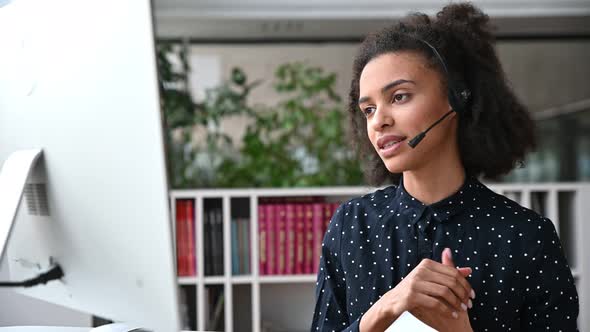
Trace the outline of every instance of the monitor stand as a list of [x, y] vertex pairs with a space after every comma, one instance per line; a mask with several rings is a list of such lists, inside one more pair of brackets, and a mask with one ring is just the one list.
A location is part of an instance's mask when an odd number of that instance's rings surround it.
[[12, 228], [16, 219], [17, 212], [23, 195], [28, 178], [38, 164], [38, 162], [42, 156], [42, 149], [33, 149], [31, 150], [20, 150], [12, 153], [4, 163], [0, 171], [0, 259], [3, 257]]
[[[28, 180], [31, 174], [37, 171], [36, 167], [42, 167], [41, 163], [42, 153], [42, 149], [33, 149], [29, 150], [20, 150], [11, 154], [5, 162], [0, 170], [0, 260], [3, 256], [14, 224], [22, 197]], [[96, 328], [66, 327], [25, 326], [21, 327], [1, 327], [0, 332], [106, 332], [146, 332], [146, 330], [120, 323], [104, 325]]]
[[137, 327], [129, 325], [122, 323], [111, 323], [113, 324], [109, 324], [94, 328], [87, 332], [149, 332], [151, 331], [147, 330]]

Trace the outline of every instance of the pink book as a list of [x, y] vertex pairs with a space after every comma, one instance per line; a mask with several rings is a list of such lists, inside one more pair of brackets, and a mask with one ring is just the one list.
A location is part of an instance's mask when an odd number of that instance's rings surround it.
[[305, 250], [305, 229], [304, 208], [304, 204], [295, 204], [295, 223], [296, 227], [295, 234], [295, 274], [304, 274]]
[[317, 274], [318, 271], [321, 253], [321, 246], [324, 234], [324, 227], [325, 223], [324, 218], [324, 203], [312, 203], [313, 214], [312, 218], [313, 240], [313, 273]]
[[264, 275], [268, 274], [267, 269], [267, 225], [266, 209], [265, 205], [258, 205], [258, 216], [259, 238], [259, 274]]
[[286, 231], [285, 236], [286, 241], [285, 256], [285, 274], [289, 275], [293, 275], [295, 271], [295, 265], [296, 261], [295, 256], [296, 238], [296, 220], [295, 211], [296, 211], [294, 203], [287, 203], [285, 206], [285, 211], [286, 215], [285, 224]]
[[304, 273], [308, 274], [312, 274], [314, 269], [313, 267], [314, 261], [314, 251], [313, 246], [314, 242], [313, 223], [313, 205], [309, 203], [303, 204], [304, 212], [304, 220], [305, 242], [305, 250]]
[[275, 274], [284, 275], [286, 271], [285, 258], [286, 260], [286, 204], [281, 203], [275, 205], [275, 247]]
[[271, 275], [276, 274], [275, 259], [275, 252], [276, 254], [275, 245], [275, 226], [276, 222], [275, 213], [275, 204], [266, 203], [264, 205], [266, 217], [266, 247], [267, 259], [266, 263], [267, 265], [266, 270], [266, 274]]

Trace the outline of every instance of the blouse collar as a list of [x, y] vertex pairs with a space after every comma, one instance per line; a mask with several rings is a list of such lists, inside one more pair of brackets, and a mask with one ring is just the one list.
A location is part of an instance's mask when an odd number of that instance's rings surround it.
[[428, 213], [428, 209], [432, 214], [433, 218], [440, 222], [445, 222], [451, 217], [460, 213], [472, 205], [478, 200], [479, 192], [484, 186], [477, 178], [470, 176], [466, 176], [463, 185], [457, 191], [446, 198], [429, 205], [423, 203], [408, 193], [404, 186], [403, 180], [403, 176], [400, 176], [399, 184], [396, 189], [396, 200], [398, 202], [398, 209], [410, 219], [413, 224], [422, 217], [423, 214]]

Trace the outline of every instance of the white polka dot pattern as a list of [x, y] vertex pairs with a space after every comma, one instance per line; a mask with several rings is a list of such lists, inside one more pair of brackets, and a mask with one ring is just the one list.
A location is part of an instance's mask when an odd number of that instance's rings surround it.
[[577, 331], [578, 297], [573, 278], [553, 223], [549, 220], [507, 198], [492, 191], [475, 178], [468, 177], [462, 187], [450, 197], [430, 205], [423, 204], [404, 189], [402, 177], [400, 183], [348, 201], [337, 209], [328, 228], [336, 236], [324, 237], [315, 294], [316, 300], [311, 331], [358, 331], [361, 317], [381, 296], [396, 286], [425, 257], [441, 262], [442, 249], [451, 248], [456, 266], [473, 268], [473, 273], [467, 279], [476, 292], [473, 308], [468, 311], [473, 331]]

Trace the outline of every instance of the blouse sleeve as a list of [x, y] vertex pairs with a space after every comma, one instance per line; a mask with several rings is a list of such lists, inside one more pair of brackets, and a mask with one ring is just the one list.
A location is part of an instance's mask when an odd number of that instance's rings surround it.
[[573, 277], [567, 261], [564, 255], [562, 247], [554, 225], [549, 219], [543, 218], [537, 226], [540, 234], [532, 245], [538, 248], [531, 259], [531, 268], [528, 272], [529, 281], [525, 280], [525, 297], [521, 326], [523, 331], [578, 331], [577, 320], [579, 309], [578, 296]]
[[340, 231], [342, 224], [344, 205], [341, 205], [333, 216], [328, 227], [323, 239], [320, 261], [315, 293], [315, 305], [311, 329], [311, 332], [322, 331], [330, 332], [337, 331], [358, 332], [359, 328], [360, 316], [354, 321], [350, 323], [346, 303], [346, 286], [344, 272], [342, 269], [339, 256], [340, 250]]

